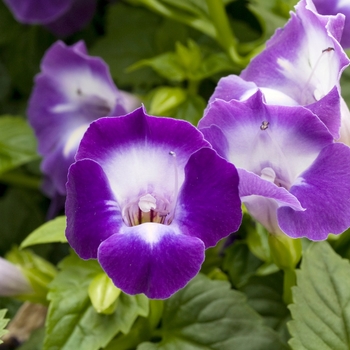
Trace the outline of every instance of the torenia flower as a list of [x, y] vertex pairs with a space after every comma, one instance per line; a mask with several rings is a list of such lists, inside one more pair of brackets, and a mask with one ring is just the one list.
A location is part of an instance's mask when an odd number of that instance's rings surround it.
[[333, 1], [325, 0], [312, 0], [315, 6], [318, 13], [322, 15], [336, 15], [339, 13], [345, 15], [345, 21], [343, 33], [340, 42], [344, 49], [350, 48], [350, 3], [348, 0], [331, 0]]
[[259, 221], [272, 233], [278, 233], [282, 231], [292, 238], [306, 237], [312, 240], [325, 240], [329, 233], [340, 234], [350, 226], [350, 148], [341, 143], [334, 143], [333, 139], [324, 124], [308, 110], [302, 107], [272, 106], [264, 103], [262, 93], [259, 91], [244, 102], [217, 100], [211, 103], [204, 117], [199, 124], [200, 129], [219, 154], [237, 166], [240, 179], [239, 190], [241, 199], [253, 217]]
[[72, 34], [85, 26], [92, 18], [95, 12], [97, 0], [62, 0], [58, 1], [48, 0], [3, 0], [13, 14], [17, 21], [27, 24], [40, 24], [44, 25], [55, 34], [61, 36], [66, 36]]
[[340, 137], [339, 131], [341, 120], [341, 102], [339, 82], [341, 73], [350, 62], [338, 41], [341, 37], [344, 20], [344, 15], [330, 16], [321, 16], [314, 12], [312, 3], [302, 0], [296, 7], [296, 13], [291, 13], [291, 17], [284, 28], [277, 30], [275, 34], [266, 44], [266, 49], [252, 60], [245, 70], [241, 73], [240, 77], [232, 75], [221, 79], [210, 101], [211, 102], [218, 98], [228, 101], [234, 99], [243, 101], [256, 92], [258, 88], [263, 92], [266, 103], [276, 105], [295, 106], [299, 105], [304, 106], [316, 114], [327, 127], [335, 140]]
[[34, 293], [34, 291], [29, 282], [20, 269], [15, 265], [4, 259], [0, 257], [0, 276], [1, 274], [0, 283], [0, 296], [4, 296], [6, 297], [11, 296], [15, 296]]
[[102, 59], [88, 56], [85, 45], [82, 41], [70, 47], [59, 41], [49, 49], [42, 60], [41, 71], [36, 77], [35, 84], [29, 103], [28, 113], [29, 121], [35, 131], [39, 145], [39, 153], [43, 156], [42, 171], [48, 178], [46, 191], [52, 198], [57, 191], [61, 195], [65, 195], [65, 185], [69, 166], [73, 163], [75, 154], [82, 136], [90, 123], [99, 117], [111, 115], [115, 116], [127, 113], [139, 105], [139, 101], [135, 98], [123, 93], [116, 88], [110, 76], [108, 67]]
[[66, 209], [67, 221], [66, 235], [69, 243], [82, 259], [96, 258], [117, 287], [130, 294], [144, 293], [151, 298], [165, 299], [184, 286], [197, 274], [204, 259], [204, 249], [215, 245], [222, 238], [237, 230], [241, 221], [241, 211], [238, 190], [238, 175], [234, 166], [216, 154], [197, 129], [186, 121], [149, 116], [140, 108], [125, 116], [116, 118], [102, 118], [92, 123], [82, 139], [76, 157], [76, 162], [70, 168], [68, 177]]

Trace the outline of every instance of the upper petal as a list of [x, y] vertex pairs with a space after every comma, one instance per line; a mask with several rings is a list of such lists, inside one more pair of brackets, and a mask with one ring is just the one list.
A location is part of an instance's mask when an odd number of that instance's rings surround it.
[[[314, 160], [322, 148], [332, 142], [332, 137], [326, 128], [314, 114], [302, 107], [294, 107], [274, 106], [263, 104], [260, 91], [244, 102], [232, 100], [228, 102], [220, 100], [216, 100], [211, 103], [205, 116], [199, 123], [200, 130], [209, 127], [207, 130], [203, 130], [208, 141], [217, 144], [215, 140], [217, 132], [211, 125], [215, 125], [220, 128], [227, 140], [229, 149], [226, 153], [227, 159], [238, 168], [242, 168], [260, 175], [263, 168], [269, 167], [273, 168], [280, 180], [285, 181], [287, 189], [298, 175], [306, 169]], [[262, 123], [267, 123], [265, 128]]]
[[168, 194], [178, 192], [184, 180], [184, 168], [190, 156], [199, 149], [203, 147], [210, 147], [209, 143], [205, 141], [202, 134], [188, 122], [166, 118], [159, 118], [146, 115], [144, 109], [140, 108], [123, 117], [113, 118], [103, 118], [91, 124], [84, 137], [77, 152], [76, 159], [90, 158], [95, 160], [101, 165], [111, 182], [111, 187], [120, 205], [131, 198], [136, 198], [141, 194], [146, 194], [150, 192]]

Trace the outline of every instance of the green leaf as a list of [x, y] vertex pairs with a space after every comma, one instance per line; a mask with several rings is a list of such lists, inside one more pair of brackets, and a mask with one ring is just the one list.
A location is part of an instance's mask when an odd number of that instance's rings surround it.
[[240, 288], [248, 282], [249, 278], [255, 274], [258, 268], [262, 265], [262, 261], [255, 257], [250, 251], [248, 247], [245, 243], [241, 241], [237, 241], [225, 251], [225, 256], [223, 265], [223, 269], [228, 272], [231, 281], [236, 288]]
[[0, 174], [36, 159], [39, 157], [36, 151], [37, 146], [35, 137], [33, 132], [25, 120], [19, 117], [9, 116], [2, 116], [0, 119]]
[[283, 300], [283, 274], [280, 270], [280, 272], [264, 276], [252, 276], [247, 283], [240, 289], [247, 297], [248, 304], [264, 318], [266, 325], [274, 329], [279, 333], [281, 338], [286, 344], [290, 337], [286, 324], [290, 319], [290, 313], [286, 305]]
[[59, 242], [64, 243], [68, 241], [65, 236], [66, 220], [66, 216], [61, 216], [49, 221], [42, 225], [34, 231], [21, 243], [20, 248], [22, 249], [34, 245], [46, 243]]
[[137, 62], [128, 68], [128, 72], [133, 72], [131, 71], [137, 70], [143, 67], [150, 67], [158, 74], [164, 78], [168, 79], [169, 81], [180, 82], [186, 79], [186, 73], [180, 63], [176, 54], [172, 52], [169, 52], [156, 56], [150, 59], [145, 59]]
[[150, 99], [150, 104], [149, 113], [152, 115], [165, 116], [169, 116], [173, 115], [175, 109], [182, 103], [186, 100], [186, 93], [183, 89], [175, 87], [169, 87], [163, 86], [155, 89], [151, 92], [148, 98]]
[[111, 341], [105, 349], [106, 350], [129, 350], [137, 347], [137, 345], [143, 342], [151, 339], [153, 331], [159, 323], [163, 312], [163, 300], [150, 300], [150, 309], [149, 314], [147, 318], [143, 317], [139, 317], [134, 324], [131, 329], [127, 334], [121, 334]]
[[7, 333], [7, 331], [5, 329], [9, 321], [8, 319], [5, 319], [5, 315], [7, 311], [6, 309], [2, 309], [1, 311], [0, 309], [0, 344], [4, 342], [1, 339], [1, 337]]
[[137, 349], [142, 350], [148, 349], [169, 350], [185, 349], [190, 350], [204, 350], [208, 349], [229, 350], [272, 350], [287, 349], [285, 345], [280, 341], [277, 334], [271, 329], [263, 325], [263, 320], [246, 302], [245, 296], [239, 292], [232, 290], [228, 282], [220, 281], [212, 281], [200, 274], [185, 287], [165, 302], [161, 329], [162, 339], [160, 343], [154, 344], [149, 342], [141, 344]]
[[60, 264], [61, 271], [51, 284], [51, 288], [48, 298], [51, 302], [49, 308], [46, 326], [47, 332], [44, 344], [44, 350], [69, 350], [73, 349], [96, 350], [107, 345], [115, 335], [119, 332], [127, 333], [139, 315], [147, 316], [149, 309], [148, 299], [142, 295], [130, 296], [123, 293], [119, 296], [118, 305], [115, 312], [109, 315], [98, 314], [92, 305], [88, 293], [88, 287], [95, 276], [103, 272], [98, 263], [94, 260], [84, 261], [80, 259], [75, 255], [71, 255]]
[[297, 286], [293, 288], [293, 294], [294, 304], [289, 306], [293, 320], [287, 324], [292, 337], [290, 344], [292, 349], [299, 350], [335, 350], [345, 350], [350, 348], [350, 265], [348, 260], [343, 259], [335, 253], [327, 242], [318, 242], [311, 245], [304, 254], [300, 270], [297, 273]]

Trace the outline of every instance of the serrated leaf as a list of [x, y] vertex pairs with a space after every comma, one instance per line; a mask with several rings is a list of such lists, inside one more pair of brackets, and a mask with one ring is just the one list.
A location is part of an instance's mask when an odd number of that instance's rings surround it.
[[26, 163], [39, 158], [39, 157], [36, 151], [36, 140], [33, 132], [25, 120], [19, 117], [9, 116], [2, 116], [0, 119], [0, 174]]
[[66, 216], [61, 216], [49, 221], [42, 225], [34, 231], [21, 243], [20, 248], [22, 249], [34, 245], [46, 243], [59, 242], [64, 243], [68, 241], [65, 236], [66, 220]]
[[131, 329], [127, 334], [121, 334], [111, 341], [105, 349], [106, 350], [128, 350], [136, 348], [138, 344], [142, 342], [147, 341], [151, 338], [154, 330], [159, 323], [162, 315], [163, 309], [163, 300], [150, 300], [149, 306], [150, 306], [149, 314], [147, 318], [143, 317], [139, 317], [134, 324]]
[[280, 272], [264, 276], [252, 276], [249, 280], [247, 284], [240, 289], [246, 296], [249, 305], [263, 317], [266, 324], [267, 325], [275, 330], [279, 333], [282, 340], [283, 340], [286, 344], [290, 337], [286, 324], [290, 319], [290, 313], [286, 305], [283, 300], [283, 274], [280, 270]]
[[115, 335], [119, 332], [127, 333], [139, 315], [147, 316], [148, 312], [148, 299], [142, 295], [130, 296], [122, 293], [119, 297], [118, 305], [116, 310], [113, 314], [109, 315], [98, 314], [93, 307], [89, 299], [88, 290], [89, 285], [95, 276], [103, 272], [99, 265], [95, 260], [84, 261], [73, 255], [65, 259], [60, 265], [62, 270], [51, 284], [51, 290], [47, 298], [51, 301], [48, 314], [46, 326], [47, 330], [44, 346], [44, 350], [69, 350], [73, 349], [96, 350], [107, 345]]
[[228, 282], [211, 280], [200, 274], [185, 287], [164, 303], [164, 309], [162, 323], [162, 340], [159, 344], [144, 343], [139, 346], [138, 350], [152, 349], [165, 350], [176, 350], [180, 349], [193, 350], [205, 350], [209, 349], [226, 350], [271, 350], [288, 349], [280, 340], [277, 334], [271, 329], [263, 325], [263, 320], [246, 302], [246, 298], [242, 293], [232, 290]]
[[7, 311], [6, 309], [2, 309], [1, 311], [0, 309], [0, 344], [4, 342], [1, 339], [1, 337], [7, 333], [7, 331], [5, 329], [9, 321], [8, 319], [5, 319], [5, 315]]
[[300, 270], [297, 273], [297, 286], [293, 288], [293, 294], [294, 304], [289, 306], [291, 311], [293, 320], [287, 324], [292, 337], [289, 343], [293, 349], [298, 350], [345, 350], [350, 348], [350, 265], [348, 260], [343, 259], [335, 253], [327, 242], [318, 242], [312, 244], [304, 254]]

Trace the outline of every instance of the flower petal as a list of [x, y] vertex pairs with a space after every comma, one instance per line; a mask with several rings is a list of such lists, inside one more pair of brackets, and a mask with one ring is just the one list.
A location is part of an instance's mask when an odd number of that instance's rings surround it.
[[94, 161], [89, 159], [85, 159], [77, 162], [70, 167], [69, 172], [67, 186], [67, 196], [66, 205], [67, 225], [66, 234], [68, 242], [81, 258], [86, 259], [93, 258], [97, 258], [97, 250], [100, 243], [115, 233], [119, 232], [120, 228], [124, 225], [118, 204], [115, 199], [110, 189], [108, 179], [99, 164]]
[[178, 290], [182, 288], [198, 273], [204, 258], [204, 244], [200, 239], [183, 235], [172, 225], [170, 226], [152, 223], [147, 223], [138, 226], [126, 228], [122, 234], [115, 234], [101, 244], [98, 253], [98, 259], [102, 267], [118, 288], [129, 294], [145, 293], [148, 298], [163, 299], [169, 297]]
[[219, 240], [236, 231], [240, 225], [242, 217], [241, 207], [241, 203], [238, 192], [238, 175], [234, 166], [222, 158], [217, 156], [216, 152], [207, 148], [203, 148], [192, 155], [187, 164], [185, 170], [185, 181], [180, 193], [175, 214], [175, 219], [177, 224], [185, 234], [200, 238], [204, 243], [206, 248], [216, 245]]
[[47, 22], [46, 27], [52, 32], [58, 36], [63, 37], [70, 35], [81, 29], [90, 22], [94, 15], [96, 8], [97, 0], [73, 0], [71, 6], [68, 11], [67, 11], [53, 21]]
[[48, 0], [4, 0], [5, 4], [10, 8], [13, 14], [18, 21], [24, 23], [47, 23], [57, 18], [70, 8], [71, 5], [74, 0], [47, 1]]
[[281, 229], [288, 235], [294, 238], [306, 237], [312, 240], [322, 240], [326, 239], [329, 233], [340, 234], [350, 226], [350, 149], [344, 145], [339, 143], [337, 144], [332, 144], [324, 148], [310, 168], [300, 176], [295, 184], [291, 187], [290, 192], [299, 199], [300, 203], [306, 210], [302, 212], [293, 210], [292, 208], [284, 207], [278, 209], [278, 219]]
[[304, 209], [297, 198], [292, 194], [288, 192], [285, 188], [277, 186], [273, 183], [264, 179], [257, 175], [243, 169], [237, 169], [239, 176], [239, 191], [242, 201], [246, 206], [250, 214], [258, 221], [265, 226], [270, 233], [276, 233], [280, 231], [277, 218], [277, 208], [285, 206], [293, 208], [296, 211], [303, 211]]

